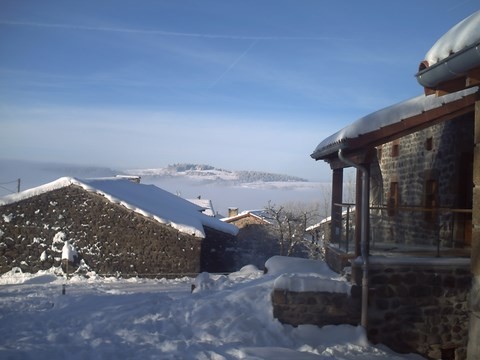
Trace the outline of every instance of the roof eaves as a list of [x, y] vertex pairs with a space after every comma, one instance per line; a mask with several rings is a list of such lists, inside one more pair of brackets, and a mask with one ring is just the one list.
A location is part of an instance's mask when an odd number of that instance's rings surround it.
[[[344, 149], [348, 148], [348, 144], [349, 138], [344, 138], [342, 139], [341, 139], [331, 143], [327, 143], [324, 147], [318, 148], [310, 155], [313, 159], [318, 160], [324, 159], [335, 153], [337, 153], [339, 149]], [[333, 134], [336, 135], [337, 133]]]
[[359, 138], [381, 131], [394, 125], [400, 125], [404, 121], [442, 107], [448, 104], [464, 100], [467, 97], [479, 93], [479, 87], [474, 87], [439, 97], [433, 95], [427, 96], [423, 95], [386, 107], [361, 118], [339, 131], [323, 140], [317, 147], [311, 156], [316, 160], [327, 159], [339, 151], [339, 149], [348, 149], [354, 147]]
[[480, 65], [480, 39], [477, 42], [447, 57], [436, 63], [421, 70], [415, 75], [420, 85], [430, 88], [434, 88], [441, 83], [463, 76], [468, 73], [468, 71]]

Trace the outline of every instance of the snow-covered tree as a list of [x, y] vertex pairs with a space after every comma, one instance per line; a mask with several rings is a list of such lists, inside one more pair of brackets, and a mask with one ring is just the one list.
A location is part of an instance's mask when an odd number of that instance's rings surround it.
[[316, 257], [314, 252], [318, 251], [316, 244], [314, 244], [311, 237], [307, 233], [307, 228], [315, 223], [319, 221], [319, 207], [318, 203], [311, 204], [299, 203], [290, 203], [280, 206], [278, 206], [269, 202], [265, 210], [271, 215], [272, 227], [278, 241], [280, 249], [280, 255], [287, 256], [292, 256], [307, 252], [309, 257]]

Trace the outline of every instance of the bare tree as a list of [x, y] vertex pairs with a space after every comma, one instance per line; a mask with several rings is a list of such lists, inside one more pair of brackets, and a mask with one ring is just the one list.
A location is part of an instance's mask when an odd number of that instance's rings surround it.
[[329, 217], [331, 214], [331, 184], [322, 184], [319, 193], [319, 221], [310, 227], [310, 231], [309, 232], [311, 236], [308, 246], [309, 252], [309, 258], [316, 259], [325, 259], [326, 248], [330, 242], [331, 234]]
[[331, 185], [329, 184], [321, 184], [319, 194], [319, 215], [321, 220], [326, 219], [329, 215], [330, 217], [331, 209]]
[[273, 231], [278, 241], [280, 250], [280, 255], [287, 256], [291, 256], [296, 255], [302, 252], [309, 252], [310, 247], [313, 243], [312, 237], [307, 234], [307, 228], [319, 220], [319, 207], [318, 203], [311, 204], [297, 203], [290, 203], [280, 206], [278, 206], [269, 202], [266, 208], [267, 213], [270, 215], [273, 225], [272, 226]]

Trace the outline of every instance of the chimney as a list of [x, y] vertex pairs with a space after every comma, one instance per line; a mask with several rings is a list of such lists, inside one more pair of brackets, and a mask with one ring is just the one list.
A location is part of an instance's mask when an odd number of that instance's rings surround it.
[[228, 209], [228, 217], [233, 217], [238, 215], [238, 208], [236, 207], [231, 207], [229, 208]]

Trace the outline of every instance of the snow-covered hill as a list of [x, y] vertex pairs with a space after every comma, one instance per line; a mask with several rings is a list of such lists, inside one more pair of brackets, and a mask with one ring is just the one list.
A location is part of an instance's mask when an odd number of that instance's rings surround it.
[[214, 166], [199, 164], [173, 164], [164, 168], [142, 169], [136, 169], [126, 170], [125, 173], [131, 175], [139, 175], [143, 177], [158, 178], [167, 177], [165, 178], [179, 177], [206, 182], [225, 182], [238, 184], [262, 182], [306, 182], [308, 180], [288, 175], [276, 174], [258, 171], [233, 171], [212, 167]]
[[16, 192], [17, 188], [17, 179], [21, 179], [21, 191], [54, 181], [62, 177], [69, 176], [84, 179], [88, 178], [107, 177], [118, 175], [141, 175], [143, 184], [152, 184], [170, 192], [186, 198], [195, 198], [200, 196], [204, 199], [211, 199], [216, 210], [222, 214], [226, 214], [229, 207], [238, 207], [242, 209], [251, 209], [262, 208], [270, 201], [279, 204], [290, 202], [307, 202], [316, 201], [322, 192], [325, 184], [291, 176], [257, 171], [231, 171], [207, 165], [185, 164], [172, 165], [162, 168], [119, 170], [103, 167], [86, 166], [41, 162], [0, 159], [0, 197]]

